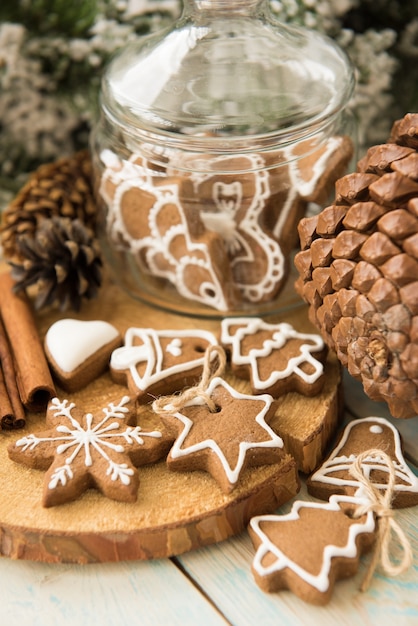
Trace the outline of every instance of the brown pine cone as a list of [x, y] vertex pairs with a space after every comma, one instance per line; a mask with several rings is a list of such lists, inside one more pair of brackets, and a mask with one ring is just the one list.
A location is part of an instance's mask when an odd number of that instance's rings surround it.
[[3, 247], [3, 253], [6, 258], [16, 258], [18, 248], [17, 241], [22, 235], [34, 235], [42, 219], [58, 216], [81, 220], [87, 227], [94, 229], [96, 221], [96, 206], [93, 195], [92, 182], [92, 168], [90, 156], [86, 149], [68, 158], [63, 158], [55, 162], [42, 165], [32, 174], [27, 182], [3, 213], [0, 231], [0, 241]]
[[34, 305], [37, 310], [47, 306], [58, 305], [61, 310], [73, 309], [79, 310], [83, 298], [90, 299], [96, 297], [101, 283], [102, 274], [101, 270], [102, 266], [101, 253], [98, 241], [91, 230], [87, 228], [80, 220], [55, 216], [50, 219], [43, 219], [34, 236], [24, 235], [18, 239], [18, 257], [23, 260], [19, 263], [10, 261], [11, 274], [15, 281], [15, 291], [27, 290], [30, 286], [35, 288]]
[[356, 172], [337, 180], [335, 203], [315, 216], [303, 219], [299, 225], [301, 251], [296, 255], [295, 264], [300, 276], [295, 285], [298, 292], [309, 304], [310, 319], [317, 326], [328, 345], [335, 350], [340, 360], [353, 377], [361, 381], [368, 396], [375, 401], [386, 401], [393, 417], [406, 418], [418, 415], [418, 114], [409, 114], [394, 124], [388, 143], [372, 147], [358, 163]]

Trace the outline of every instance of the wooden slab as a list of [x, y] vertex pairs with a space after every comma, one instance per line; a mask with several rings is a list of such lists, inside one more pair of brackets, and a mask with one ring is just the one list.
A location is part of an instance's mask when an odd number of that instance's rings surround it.
[[[29, 414], [26, 429], [12, 432], [0, 430], [0, 554], [11, 558], [39, 560], [47, 562], [66, 562], [83, 563], [156, 558], [176, 555], [223, 540], [242, 531], [252, 516], [274, 510], [297, 492], [298, 484], [293, 458], [288, 454], [282, 467], [266, 466], [246, 471], [239, 486], [229, 495], [223, 494], [213, 479], [204, 472], [182, 473], [168, 472], [164, 462], [139, 469], [140, 481], [138, 500], [135, 504], [119, 503], [108, 499], [91, 489], [74, 502], [47, 509], [40, 504], [44, 473], [13, 462], [7, 456], [7, 445], [25, 434], [44, 428], [44, 414]], [[100, 298], [85, 305], [80, 313], [66, 316], [85, 320], [104, 319], [114, 325], [123, 333], [131, 326], [173, 329], [202, 328], [219, 333], [219, 321], [192, 319], [155, 310], [131, 299], [115, 285], [109, 282], [101, 290]], [[289, 428], [289, 452], [293, 439], [298, 442], [293, 447], [295, 456], [306, 457], [317, 464], [336, 424], [336, 412], [328, 410], [338, 395], [338, 384], [331, 386], [323, 415], [305, 411], [304, 417], [295, 421], [305, 399], [292, 397], [288, 401], [293, 410], [286, 410], [286, 397], [282, 400], [276, 430]], [[60, 399], [66, 398], [90, 410], [121, 398], [127, 389], [112, 382], [107, 372], [83, 390], [71, 395], [56, 390]], [[37, 316], [39, 331], [42, 338], [52, 323], [64, 316], [56, 310]], [[304, 307], [292, 312], [292, 322], [298, 330], [311, 329]], [[331, 362], [329, 366], [335, 375], [335, 382], [339, 381], [339, 367]], [[247, 384], [242, 381], [236, 381], [239, 389]], [[293, 431], [299, 428], [301, 433], [299, 438]], [[273, 321], [284, 321], [286, 317], [278, 317]]]

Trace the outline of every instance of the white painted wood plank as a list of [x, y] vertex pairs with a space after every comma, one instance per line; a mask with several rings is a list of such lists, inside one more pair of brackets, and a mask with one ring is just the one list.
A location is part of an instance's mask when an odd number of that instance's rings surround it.
[[[396, 511], [396, 518], [405, 530], [415, 555], [414, 566], [402, 576], [390, 579], [377, 572], [374, 577], [371, 588], [365, 593], [358, 591], [370, 556], [363, 556], [358, 574], [353, 578], [337, 582], [330, 603], [324, 607], [316, 607], [304, 602], [287, 590], [272, 595], [264, 593], [256, 586], [251, 573], [251, 566], [254, 550], [247, 532], [227, 542], [178, 557], [183, 567], [197, 583], [201, 585], [231, 623], [237, 626], [252, 626], [257, 623], [267, 626], [336, 626], [352, 626], [357, 623], [365, 626], [395, 624], [399, 626], [412, 626], [418, 624], [418, 512], [416, 508]], [[286, 505], [279, 510], [285, 513], [290, 507]]]
[[210, 626], [223, 626], [227, 623], [211, 604], [177, 567], [169, 560], [76, 566], [35, 563], [26, 561], [13, 561], [2, 557], [0, 561], [0, 625], [5, 626], [193, 626], [200, 623]]

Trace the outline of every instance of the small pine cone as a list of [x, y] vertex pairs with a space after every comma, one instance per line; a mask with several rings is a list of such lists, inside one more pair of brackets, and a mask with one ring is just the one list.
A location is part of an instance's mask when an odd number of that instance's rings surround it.
[[37, 310], [47, 306], [56, 305], [63, 311], [69, 309], [79, 310], [82, 298], [89, 299], [96, 297], [101, 283], [101, 273], [102, 262], [99, 244], [92, 231], [80, 221], [56, 216], [49, 219], [42, 220], [34, 237], [26, 234], [18, 239], [18, 252], [21, 263], [10, 261], [11, 275], [16, 282], [15, 291], [25, 290], [30, 287], [35, 287], [34, 305]]
[[301, 251], [296, 255], [295, 263], [299, 276], [295, 286], [299, 294], [308, 302], [310, 319], [317, 326], [328, 345], [335, 350], [340, 360], [353, 377], [361, 381], [368, 396], [375, 401], [386, 401], [393, 417], [406, 418], [418, 415], [418, 114], [409, 114], [394, 124], [388, 143], [372, 147], [358, 163], [356, 172], [337, 180], [335, 203], [313, 217], [304, 218], [299, 225]]
[[0, 238], [5, 258], [12, 259], [17, 256], [19, 247], [17, 241], [22, 236], [27, 234], [34, 235], [41, 221], [56, 215], [73, 219], [79, 219], [88, 227], [94, 229], [96, 221], [96, 205], [94, 199], [92, 185], [92, 165], [88, 151], [84, 150], [68, 158], [63, 158], [55, 162], [42, 165], [33, 173], [14, 199], [3, 212], [0, 233]]

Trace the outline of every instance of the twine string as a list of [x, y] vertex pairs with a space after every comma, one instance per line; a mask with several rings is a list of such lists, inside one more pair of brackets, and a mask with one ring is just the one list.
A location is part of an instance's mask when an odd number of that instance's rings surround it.
[[[395, 469], [391, 459], [384, 451], [376, 449], [372, 449], [359, 454], [350, 469], [350, 473], [364, 488], [367, 500], [356, 508], [355, 517], [359, 517], [371, 511], [376, 515], [377, 535], [375, 547], [373, 555], [361, 587], [361, 591], [366, 591], [369, 587], [375, 570], [379, 561], [385, 574], [389, 576], [396, 576], [404, 572], [411, 566], [413, 559], [412, 548], [404, 532], [394, 517], [392, 506], [396, 478]], [[362, 463], [372, 456], [378, 456], [382, 458], [388, 469], [388, 480], [386, 488], [381, 490], [364, 474]], [[391, 541], [396, 539], [402, 547], [402, 557], [399, 563], [395, 562], [393, 555], [393, 549], [396, 545]]]
[[[205, 402], [211, 412], [216, 412], [217, 408], [216, 404], [212, 397], [208, 394], [207, 390], [212, 379], [222, 375], [225, 369], [226, 363], [226, 355], [224, 349], [219, 345], [211, 345], [206, 349], [201, 379], [197, 385], [184, 390], [179, 394], [158, 397], [152, 404], [153, 411], [157, 413], [178, 412], [189, 402], [199, 397]], [[216, 367], [213, 371], [213, 362], [216, 357]]]

